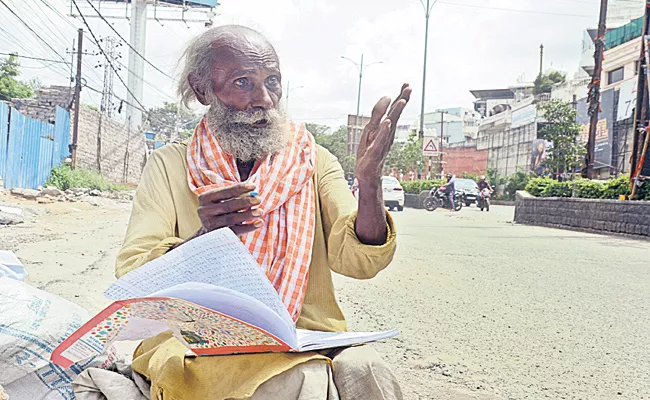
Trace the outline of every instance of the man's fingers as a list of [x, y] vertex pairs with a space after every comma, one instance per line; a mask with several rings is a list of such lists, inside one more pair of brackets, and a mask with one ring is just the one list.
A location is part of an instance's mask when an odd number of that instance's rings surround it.
[[242, 198], [237, 198], [217, 203], [210, 203], [203, 205], [199, 205], [198, 210], [198, 214], [201, 219], [226, 214], [233, 213], [251, 208], [260, 204], [262, 202], [256, 197], [244, 197]]
[[232, 226], [230, 228], [237, 236], [241, 236], [247, 233], [249, 233], [259, 229], [263, 226], [263, 221], [259, 220], [252, 223], [247, 224], [243, 224]]
[[391, 121], [392, 123], [393, 128], [393, 133], [395, 131], [402, 113], [407, 104], [406, 100], [402, 99], [395, 103], [395, 104], [393, 108], [389, 113], [387, 117], [387, 119]]
[[244, 183], [240, 183], [225, 188], [221, 188], [208, 191], [204, 193], [199, 196], [199, 204], [203, 205], [222, 201], [231, 199], [237, 197], [255, 190], [255, 185]]
[[390, 105], [391, 101], [390, 97], [384, 96], [377, 102], [372, 111], [371, 117], [370, 124], [377, 126], [380, 124]]
[[257, 222], [263, 222], [260, 215], [256, 213], [257, 209], [245, 212], [238, 212], [216, 216], [206, 221], [204, 225], [209, 231], [232, 226], [244, 224], [253, 224]]

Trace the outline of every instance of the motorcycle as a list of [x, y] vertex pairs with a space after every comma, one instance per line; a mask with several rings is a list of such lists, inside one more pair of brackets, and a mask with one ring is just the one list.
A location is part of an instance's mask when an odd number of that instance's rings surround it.
[[477, 205], [480, 209], [482, 212], [484, 209], [488, 212], [489, 212], [490, 206], [490, 200], [491, 192], [487, 187], [480, 192], [478, 199], [477, 197]]
[[[446, 192], [446, 186], [442, 186], [436, 189], [432, 189], [429, 196], [424, 201], [424, 208], [428, 211], [433, 211], [439, 208], [452, 209], [449, 201], [449, 197]], [[460, 192], [455, 192], [454, 197], [454, 211], [460, 211], [462, 208], [465, 200], [463, 194]]]

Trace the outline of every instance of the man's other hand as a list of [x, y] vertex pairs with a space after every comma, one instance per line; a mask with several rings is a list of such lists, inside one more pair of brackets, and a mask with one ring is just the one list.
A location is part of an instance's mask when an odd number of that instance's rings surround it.
[[361, 185], [369, 183], [376, 185], [378, 180], [381, 176], [384, 163], [394, 141], [399, 118], [408, 102], [412, 91], [408, 84], [404, 84], [401, 89], [400, 94], [391, 105], [389, 97], [382, 97], [373, 109], [370, 122], [365, 127], [358, 147], [355, 174]]
[[261, 203], [259, 197], [252, 197], [248, 194], [255, 189], [254, 185], [241, 183], [229, 187], [211, 190], [200, 195], [199, 198], [198, 215], [202, 226], [196, 236], [218, 229], [228, 227], [239, 236], [256, 230], [262, 227], [265, 222], [261, 219], [263, 211], [253, 208]]

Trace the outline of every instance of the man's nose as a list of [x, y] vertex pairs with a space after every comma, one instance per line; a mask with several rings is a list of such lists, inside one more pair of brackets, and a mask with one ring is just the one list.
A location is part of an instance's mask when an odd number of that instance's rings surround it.
[[274, 107], [274, 103], [270, 93], [267, 88], [263, 85], [258, 85], [254, 90], [252, 94], [252, 100], [251, 105], [253, 108], [257, 108], [270, 109]]

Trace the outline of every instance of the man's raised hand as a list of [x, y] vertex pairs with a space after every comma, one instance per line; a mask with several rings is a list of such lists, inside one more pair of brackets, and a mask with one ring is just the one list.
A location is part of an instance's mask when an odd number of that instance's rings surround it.
[[361, 184], [378, 180], [382, 173], [383, 166], [394, 140], [398, 122], [403, 110], [408, 103], [412, 91], [408, 84], [404, 84], [401, 89], [400, 94], [392, 104], [389, 97], [382, 97], [373, 109], [370, 122], [365, 127], [358, 147], [355, 174]]

